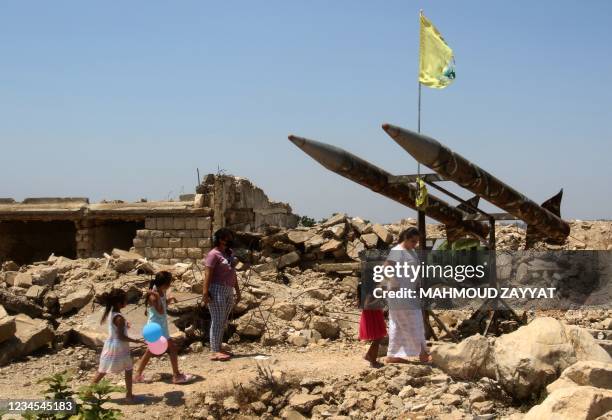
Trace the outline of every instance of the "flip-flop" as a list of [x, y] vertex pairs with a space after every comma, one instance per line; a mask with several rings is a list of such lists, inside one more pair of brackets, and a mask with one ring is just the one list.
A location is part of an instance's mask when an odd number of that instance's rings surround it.
[[419, 362], [423, 364], [430, 365], [432, 364], [433, 357], [430, 355], [429, 354], [426, 360], [422, 360], [419, 356]]
[[231, 356], [226, 354], [223, 355], [225, 356], [213, 356], [209, 359], [212, 361], [227, 361], [231, 359]]
[[[392, 357], [389, 357], [385, 358], [385, 364], [405, 364], [409, 363], [408, 360], [401, 358]], [[394, 360], [389, 360], [392, 359]]]
[[195, 378], [195, 376], [190, 374], [182, 374], [177, 378], [173, 379], [173, 384], [185, 384], [191, 381]]
[[148, 383], [152, 382], [151, 379], [152, 378], [145, 377], [145, 376], [141, 374], [142, 375], [137, 375], [133, 377], [133, 383]]

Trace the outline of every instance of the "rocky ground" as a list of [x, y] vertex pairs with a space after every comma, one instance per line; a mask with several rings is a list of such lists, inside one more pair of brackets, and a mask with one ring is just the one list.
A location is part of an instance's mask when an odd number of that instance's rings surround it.
[[[114, 286], [127, 290], [131, 304], [123, 311], [132, 325], [131, 334], [137, 336], [145, 321], [141, 298], [153, 273], [169, 269], [175, 276], [173, 290], [180, 303], [171, 306], [172, 334], [182, 344], [181, 364], [185, 370], [200, 375], [195, 383], [181, 387], [170, 384], [168, 358], [159, 358], [150, 366], [156, 381], [136, 386], [136, 393], [147, 395], [143, 405], [124, 405], [117, 394], [115, 404], [132, 418], [226, 418], [250, 416], [256, 418], [499, 418], [549, 418], [553, 413], [570, 418], [595, 418], [612, 409], [612, 364], [606, 349], [612, 352], [612, 310], [526, 311], [527, 327], [511, 324], [500, 337], [467, 334], [464, 328], [469, 311], [443, 311], [438, 314], [450, 331], [464, 340], [457, 344], [449, 342], [449, 335], [433, 324], [434, 332], [445, 341], [431, 342], [434, 367], [412, 364], [370, 369], [361, 358], [365, 346], [356, 340], [359, 311], [356, 306], [356, 292], [360, 267], [357, 254], [366, 249], [388, 249], [402, 229], [416, 224], [411, 218], [392, 225], [376, 225], [340, 213], [313, 227], [285, 230], [271, 228], [262, 234], [244, 233], [238, 235], [239, 276], [244, 299], [235, 307], [227, 339], [240, 357], [223, 364], [209, 362], [206, 350], [208, 312], [199, 305], [202, 269], [195, 265], [161, 266], [131, 252], [115, 250], [104, 258], [75, 260], [53, 256], [45, 261], [21, 267], [7, 260], [0, 271], [0, 367], [0, 395], [10, 397], [34, 397], [44, 388], [36, 380], [65, 369], [72, 373], [75, 387], [88, 381], [95, 369], [107, 328], [98, 324], [101, 309], [95, 297]], [[612, 223], [572, 221], [572, 234], [564, 246], [538, 245], [538, 249], [612, 249]], [[515, 225], [498, 227], [498, 249], [517, 250], [524, 246], [524, 231]], [[428, 237], [444, 238], [444, 231], [437, 224], [428, 226]], [[143, 349], [135, 347], [133, 351], [135, 358]]]
[[[397, 418], [402, 414], [425, 418], [445, 416], [460, 418], [487, 413], [483, 418], [518, 413], [525, 408], [508, 406], [508, 396], [491, 380], [470, 381], [454, 380], [439, 369], [417, 364], [387, 366], [380, 369], [370, 369], [361, 356], [363, 345], [327, 343], [307, 347], [299, 350], [283, 347], [267, 348], [254, 344], [238, 345], [236, 358], [228, 363], [211, 362], [204, 353], [189, 351], [181, 356], [180, 363], [182, 369], [198, 376], [192, 384], [177, 386], [170, 383], [170, 369], [167, 358], [157, 359], [147, 371], [154, 382], [135, 385], [135, 392], [144, 398], [143, 404], [127, 405], [123, 403], [121, 394], [114, 394], [112, 405], [119, 408], [130, 418], [228, 418], [239, 414], [267, 418], [302, 418], [306, 416], [320, 418], [347, 416], [351, 418], [369, 418], [375, 412], [377, 418]], [[25, 360], [8, 365], [0, 370], [0, 393], [8, 398], [38, 396], [44, 387], [36, 381], [53, 373], [67, 370], [73, 374], [75, 387], [87, 383], [97, 362], [97, 352], [80, 346], [53, 353], [40, 353]], [[118, 375], [110, 378], [121, 385], [123, 378]]]

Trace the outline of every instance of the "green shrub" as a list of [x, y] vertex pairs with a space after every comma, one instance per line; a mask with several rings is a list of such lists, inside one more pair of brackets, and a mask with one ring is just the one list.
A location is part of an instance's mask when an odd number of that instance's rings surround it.
[[116, 386], [104, 379], [98, 383], [82, 387], [79, 391], [79, 397], [84, 401], [79, 411], [78, 419], [85, 420], [112, 420], [119, 419], [122, 415], [119, 409], [106, 408], [102, 406], [111, 399], [110, 394], [113, 392], [126, 392], [123, 387]]
[[316, 223], [315, 219], [307, 216], [301, 216], [299, 220], [299, 225], [306, 227], [313, 227]]
[[[64, 414], [60, 413], [54, 414], [49, 414], [26, 412], [21, 416], [27, 420], [39, 420], [43, 419], [64, 420], [115, 420], [120, 418], [121, 414], [120, 410], [103, 407], [110, 399], [111, 392], [125, 392], [124, 388], [113, 385], [108, 380], [104, 379], [98, 383], [85, 386], [79, 389], [78, 396], [82, 401], [82, 404], [76, 404], [76, 414]], [[38, 383], [46, 383], [47, 387], [44, 392], [45, 399], [61, 400], [74, 399], [76, 395], [70, 384], [72, 378], [65, 372], [61, 372], [39, 380]], [[0, 413], [0, 418], [4, 413]]]
[[[46, 400], [61, 400], [74, 399], [75, 394], [69, 383], [72, 379], [66, 371], [63, 371], [41, 379], [36, 383], [41, 384], [47, 384], [47, 388], [43, 392]], [[69, 419], [75, 414], [61, 413], [50, 414], [26, 412], [22, 415], [25, 420], [40, 420], [44, 419], [65, 420]]]

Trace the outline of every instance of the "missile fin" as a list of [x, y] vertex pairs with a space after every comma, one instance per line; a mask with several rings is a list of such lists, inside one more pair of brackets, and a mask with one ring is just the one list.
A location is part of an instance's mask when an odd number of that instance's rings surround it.
[[457, 208], [467, 213], [471, 214], [475, 214], [476, 212], [472, 207], [474, 207], [478, 207], [480, 196], [476, 195], [475, 196], [467, 200], [466, 200], [471, 206], [466, 205], [462, 203], [457, 206]]
[[557, 216], [560, 217], [560, 207], [563, 194], [563, 189], [561, 189], [558, 193], [541, 204], [541, 208], [542, 207], [548, 210]]

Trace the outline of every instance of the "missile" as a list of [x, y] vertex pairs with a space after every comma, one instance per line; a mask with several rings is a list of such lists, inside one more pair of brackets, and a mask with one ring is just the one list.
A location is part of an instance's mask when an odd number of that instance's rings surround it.
[[[413, 185], [400, 183], [390, 183], [389, 178], [391, 174], [380, 168], [340, 148], [320, 142], [290, 135], [289, 140], [299, 148], [327, 169], [359, 184], [371, 190], [411, 208], [416, 210], [416, 204], [417, 190]], [[451, 239], [467, 235], [480, 239], [486, 238], [489, 229], [487, 225], [471, 220], [463, 220], [466, 213], [454, 207], [435, 196], [429, 195], [428, 205], [425, 211], [426, 215], [444, 224], [447, 229], [447, 236]]]
[[446, 179], [454, 182], [527, 223], [527, 248], [536, 240], [545, 240], [551, 243], [560, 244], [564, 243], [570, 231], [570, 225], [560, 218], [560, 203], [562, 195], [562, 190], [554, 197], [539, 205], [478, 166], [443, 145], [435, 139], [389, 124], [384, 124], [383, 128], [391, 138], [419, 162], [428, 167]]

